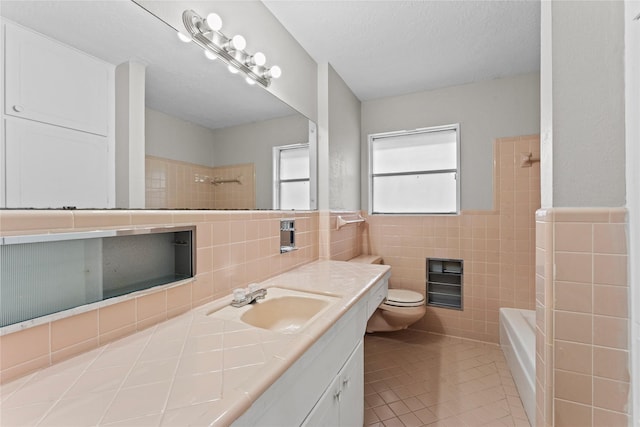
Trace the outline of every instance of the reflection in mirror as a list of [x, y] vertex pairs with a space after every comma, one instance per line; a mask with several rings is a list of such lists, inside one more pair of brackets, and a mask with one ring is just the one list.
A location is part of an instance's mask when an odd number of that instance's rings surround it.
[[[106, 208], [111, 207], [223, 209], [273, 209], [278, 198], [274, 195], [278, 174], [274, 167], [273, 147], [311, 143], [310, 162], [315, 162], [314, 124], [258, 85], [249, 86], [241, 76], [230, 74], [226, 67], [210, 62], [198, 46], [181, 43], [176, 36], [176, 31], [132, 1], [3, 1], [0, 11], [5, 26], [19, 28], [6, 38], [5, 81], [15, 76], [19, 84], [42, 88], [16, 98], [5, 90], [4, 111], [6, 141], [2, 145], [6, 162], [14, 165], [0, 170], [0, 207], [17, 208]], [[40, 39], [59, 47], [64, 54], [50, 55], [51, 49], [43, 48], [32, 55], [33, 64], [25, 64], [11, 59], [12, 52], [28, 52]], [[95, 64], [97, 78], [92, 80], [83, 74], [87, 57]], [[35, 37], [24, 43], [24, 29]], [[69, 112], [66, 122], [60, 118], [60, 111]], [[32, 145], [23, 144], [25, 140], [39, 142]]]

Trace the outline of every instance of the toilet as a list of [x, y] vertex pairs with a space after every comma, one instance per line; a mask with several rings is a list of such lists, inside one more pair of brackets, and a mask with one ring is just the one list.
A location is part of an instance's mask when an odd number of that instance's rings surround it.
[[[410, 325], [421, 319], [425, 315], [426, 311], [425, 297], [418, 292], [404, 289], [389, 289], [387, 297], [378, 307], [369, 320], [366, 329], [366, 333], [394, 331], [405, 329]], [[382, 258], [378, 256], [368, 255], [362, 255], [349, 260], [351, 262], [356, 262], [376, 264], [382, 264]]]

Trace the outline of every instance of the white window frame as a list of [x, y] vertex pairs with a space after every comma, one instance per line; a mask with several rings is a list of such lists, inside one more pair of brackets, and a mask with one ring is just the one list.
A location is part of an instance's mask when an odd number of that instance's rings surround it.
[[[281, 209], [280, 192], [281, 194], [281, 184], [288, 182], [301, 182], [308, 181], [311, 191], [312, 179], [311, 181], [312, 169], [309, 170], [309, 177], [305, 179], [303, 178], [284, 180], [280, 180], [280, 153], [285, 150], [307, 148], [309, 152], [309, 157], [311, 162], [311, 145], [308, 143], [298, 143], [294, 144], [273, 147], [272, 154], [273, 152], [273, 205], [274, 209]], [[312, 200], [309, 200], [309, 209], [311, 209], [312, 204]], [[311, 193], [309, 197], [313, 197]]]
[[[368, 137], [368, 211], [370, 215], [456, 215], [460, 213], [460, 196], [461, 192], [460, 165], [460, 123], [453, 124], [421, 128], [409, 131], [404, 130], [391, 132], [371, 134]], [[375, 212], [373, 209], [374, 203], [373, 196], [374, 192], [373, 183], [374, 177], [381, 176], [416, 174], [450, 173], [455, 172], [456, 182], [456, 203], [455, 212]], [[388, 173], [382, 174], [374, 174], [372, 153], [374, 141], [389, 137], [399, 137], [423, 133], [447, 131], [455, 130], [456, 136], [456, 169], [410, 171], [392, 174]]]

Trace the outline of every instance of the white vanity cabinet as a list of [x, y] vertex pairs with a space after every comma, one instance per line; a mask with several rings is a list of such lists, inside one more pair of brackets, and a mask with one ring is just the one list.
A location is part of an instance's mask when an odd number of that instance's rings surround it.
[[107, 208], [115, 206], [114, 101], [115, 94], [114, 67], [110, 64], [3, 19], [2, 24], [4, 42], [2, 46], [4, 61], [2, 140], [0, 150], [3, 163], [0, 167], [0, 207], [15, 208], [25, 207], [54, 208], [69, 206], [80, 208]]
[[304, 422], [302, 426], [313, 427], [358, 426], [363, 425], [364, 401], [363, 397], [364, 381], [364, 344], [361, 340], [341, 370]]
[[327, 331], [270, 387], [256, 400], [248, 410], [233, 423], [234, 426], [276, 426], [280, 427], [295, 426], [362, 426], [364, 421], [364, 365], [363, 338], [372, 302], [376, 301], [380, 292], [386, 293], [389, 272], [384, 277], [380, 278], [358, 302], [353, 306]]

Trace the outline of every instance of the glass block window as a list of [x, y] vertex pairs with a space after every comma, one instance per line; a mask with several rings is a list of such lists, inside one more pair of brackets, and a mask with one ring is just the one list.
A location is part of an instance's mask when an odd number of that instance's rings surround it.
[[369, 213], [376, 214], [454, 214], [459, 212], [460, 181], [459, 176], [459, 124], [372, 135], [369, 136]]

